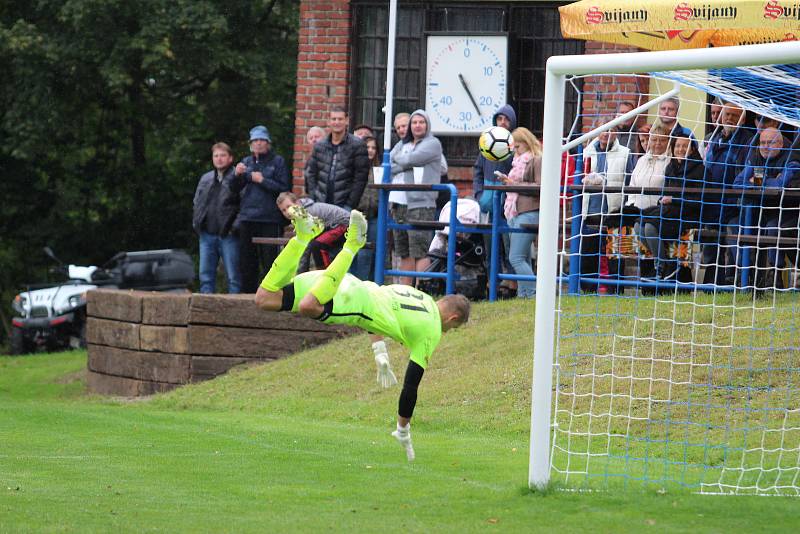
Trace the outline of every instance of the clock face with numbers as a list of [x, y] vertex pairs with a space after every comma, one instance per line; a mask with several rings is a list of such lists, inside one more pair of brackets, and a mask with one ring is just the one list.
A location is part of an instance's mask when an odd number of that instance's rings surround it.
[[492, 125], [492, 116], [506, 101], [507, 77], [507, 36], [430, 35], [427, 44], [426, 111], [431, 119], [431, 129], [434, 134], [461, 135], [474, 135]]

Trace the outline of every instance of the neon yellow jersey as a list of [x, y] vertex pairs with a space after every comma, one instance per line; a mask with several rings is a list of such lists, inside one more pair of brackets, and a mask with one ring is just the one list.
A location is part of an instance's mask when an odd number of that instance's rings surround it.
[[[363, 281], [354, 276], [347, 274], [341, 283], [333, 300], [333, 309], [330, 316], [325, 319], [324, 323], [353, 325], [372, 333], [388, 337], [402, 344], [410, 350], [410, 359], [418, 364], [424, 369], [441, 338], [441, 322], [438, 307], [432, 297], [409, 286], [401, 285], [379, 286], [373, 282]], [[295, 300], [291, 311], [296, 312], [300, 301], [323, 271], [311, 271], [294, 277]]]

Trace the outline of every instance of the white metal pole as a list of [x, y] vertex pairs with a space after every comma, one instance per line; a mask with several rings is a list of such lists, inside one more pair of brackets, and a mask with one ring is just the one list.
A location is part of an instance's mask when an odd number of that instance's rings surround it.
[[553, 56], [547, 60], [544, 110], [542, 180], [540, 195], [539, 255], [537, 277], [537, 300], [535, 320], [534, 349], [529, 471], [529, 487], [543, 488], [549, 483], [550, 465], [550, 435], [555, 325], [556, 284], [558, 253], [557, 247], [560, 176], [560, 164], [564, 110], [564, 87], [565, 75], [604, 74], [608, 73], [621, 74], [670, 70], [738, 67], [765, 64], [800, 64], [800, 41], [768, 44], [673, 51], [611, 54], [601, 56]]
[[[393, 111], [393, 93], [394, 79], [397, 0], [390, 0], [387, 61], [386, 96], [384, 110], [384, 149], [382, 163], [382, 183], [391, 183], [391, 172], [390, 157]], [[377, 223], [378, 233], [375, 246], [375, 281], [379, 284], [383, 284], [384, 278], [384, 261], [386, 246], [388, 207], [388, 191], [380, 189], [378, 197], [378, 212]]]
[[[387, 64], [386, 98], [383, 110], [385, 115], [384, 124], [384, 150], [387, 154], [391, 149], [391, 136], [393, 124], [393, 91], [394, 81], [395, 59], [396, 24], [397, 12], [397, 0], [391, 0], [389, 12], [389, 30], [388, 39]], [[384, 182], [388, 181], [386, 172], [384, 172]]]
[[598, 136], [602, 133], [611, 129], [618, 125], [636, 117], [641, 113], [649, 109], [660, 105], [660, 103], [671, 98], [678, 96], [680, 92], [680, 84], [674, 81], [674, 86], [672, 90], [654, 99], [649, 101], [630, 111], [592, 130], [569, 142], [563, 146], [562, 150], [567, 151], [582, 144], [588, 140]]
[[562, 143], [562, 135], [564, 120], [564, 92], [565, 78], [563, 74], [555, 74], [551, 71], [549, 59], [546, 74], [544, 112], [542, 174], [540, 196], [539, 250], [538, 254], [534, 342], [534, 353], [531, 402], [531, 417], [529, 475], [529, 487], [542, 489], [549, 483], [550, 464], [549, 460], [552, 393], [552, 380], [554, 349], [554, 337], [558, 248], [558, 222]]
[[608, 54], [600, 56], [586, 55], [564, 56], [553, 56], [548, 59], [548, 66], [554, 73], [566, 75], [603, 74], [619, 74], [649, 72], [669, 70], [702, 69], [747, 66], [769, 64], [794, 64], [800, 62], [800, 41], [740, 46], [649, 52]]

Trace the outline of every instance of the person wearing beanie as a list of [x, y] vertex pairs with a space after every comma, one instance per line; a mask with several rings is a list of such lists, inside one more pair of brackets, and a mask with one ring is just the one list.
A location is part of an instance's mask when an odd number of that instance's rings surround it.
[[252, 237], [281, 237], [286, 220], [276, 205], [277, 196], [282, 192], [291, 190], [291, 179], [284, 159], [271, 150], [272, 139], [266, 126], [258, 125], [250, 129], [249, 138], [251, 154], [236, 165], [235, 174], [244, 178], [245, 184], [241, 194], [239, 214], [234, 225], [239, 238], [241, 291], [245, 293], [255, 293], [261, 276], [270, 268], [277, 254], [277, 247], [272, 245], [257, 245], [252, 243]]

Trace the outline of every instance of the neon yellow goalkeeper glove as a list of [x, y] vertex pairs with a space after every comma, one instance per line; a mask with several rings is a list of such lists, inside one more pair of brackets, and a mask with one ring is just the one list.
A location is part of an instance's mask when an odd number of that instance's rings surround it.
[[415, 458], [415, 454], [411, 438], [410, 429], [410, 423], [403, 427], [401, 427], [398, 422], [397, 428], [398, 429], [391, 433], [404, 448], [409, 462], [413, 461]]
[[375, 362], [377, 367], [377, 381], [383, 388], [387, 388], [397, 384], [397, 380], [391, 368], [391, 367], [385, 343], [385, 341], [377, 341], [372, 344]]

